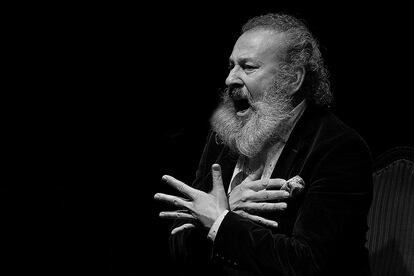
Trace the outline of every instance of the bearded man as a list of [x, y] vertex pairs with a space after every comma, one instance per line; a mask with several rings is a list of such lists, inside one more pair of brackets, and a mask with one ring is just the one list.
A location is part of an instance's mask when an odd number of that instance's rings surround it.
[[162, 212], [159, 217], [175, 219], [170, 241], [171, 254], [183, 264], [182, 269], [195, 275], [369, 275], [368, 253], [365, 247], [367, 224], [367, 216], [372, 196], [371, 154], [363, 139], [352, 129], [343, 123], [328, 110], [332, 97], [329, 87], [328, 75], [316, 40], [301, 21], [291, 16], [282, 14], [268, 14], [252, 18], [243, 26], [241, 35], [236, 42], [230, 57], [230, 69], [221, 103], [211, 118], [212, 129], [208, 137], [193, 184], [190, 186], [170, 176], [163, 176], [163, 180], [180, 191], [185, 197], [157, 193], [154, 198], [175, 205], [179, 210]]

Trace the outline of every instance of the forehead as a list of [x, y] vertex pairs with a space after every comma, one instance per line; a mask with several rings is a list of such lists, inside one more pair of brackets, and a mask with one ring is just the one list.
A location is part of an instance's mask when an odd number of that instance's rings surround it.
[[254, 59], [258, 60], [262, 62], [271, 61], [277, 61], [279, 56], [283, 53], [284, 46], [285, 34], [271, 30], [266, 30], [260, 29], [258, 30], [252, 30], [242, 34], [238, 39], [235, 44], [230, 59], [234, 60], [241, 59]]

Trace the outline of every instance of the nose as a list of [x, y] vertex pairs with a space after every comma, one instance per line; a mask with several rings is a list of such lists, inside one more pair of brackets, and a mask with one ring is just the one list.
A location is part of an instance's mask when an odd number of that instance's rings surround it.
[[243, 83], [240, 77], [239, 72], [239, 68], [236, 64], [236, 66], [234, 66], [227, 77], [225, 81], [225, 84], [228, 86], [239, 86], [243, 85]]

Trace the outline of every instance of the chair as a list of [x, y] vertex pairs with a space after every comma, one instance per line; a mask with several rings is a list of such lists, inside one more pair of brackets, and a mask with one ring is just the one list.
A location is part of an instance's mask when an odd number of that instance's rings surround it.
[[367, 244], [370, 254], [371, 269], [374, 276], [381, 275], [414, 275], [414, 148], [410, 147], [398, 147], [387, 151], [381, 155], [374, 163], [373, 179], [374, 183], [373, 200], [368, 217], [369, 230], [367, 236]]

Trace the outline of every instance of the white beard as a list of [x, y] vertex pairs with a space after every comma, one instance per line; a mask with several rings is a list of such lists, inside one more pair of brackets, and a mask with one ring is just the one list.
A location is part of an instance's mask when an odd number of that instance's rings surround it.
[[279, 87], [276, 82], [264, 93], [265, 97], [251, 104], [250, 110], [248, 118], [242, 118], [236, 115], [236, 110], [233, 102], [228, 93], [224, 93], [222, 102], [213, 114], [210, 121], [213, 129], [219, 137], [231, 150], [237, 154], [252, 158], [256, 156], [262, 151], [265, 146], [273, 143], [280, 139], [284, 123], [291, 116], [290, 112], [292, 108], [291, 98], [284, 91], [284, 87]]

